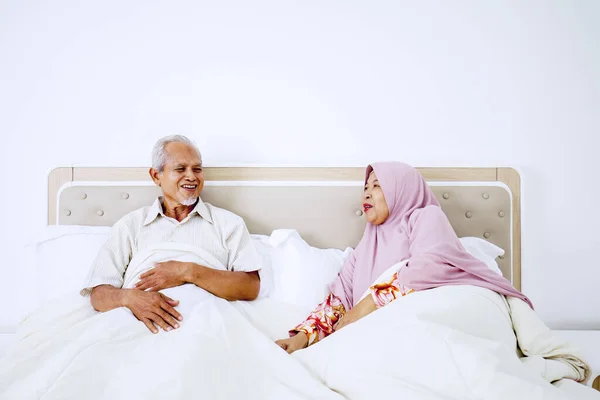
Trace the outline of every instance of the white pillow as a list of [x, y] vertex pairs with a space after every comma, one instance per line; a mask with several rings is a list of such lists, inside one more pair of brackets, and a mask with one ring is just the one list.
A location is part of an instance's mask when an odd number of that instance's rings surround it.
[[483, 239], [475, 237], [463, 237], [459, 239], [466, 251], [476, 258], [483, 262], [493, 271], [502, 276], [502, 273], [496, 261], [497, 257], [505, 253], [503, 249]]
[[[270, 237], [263, 235], [252, 235], [254, 244], [263, 259], [263, 265], [270, 267], [269, 288], [263, 290], [263, 275], [261, 274], [261, 296], [266, 297], [312, 309], [321, 302], [329, 292], [328, 285], [336, 278], [352, 249], [348, 248], [343, 252], [337, 249], [320, 249], [308, 245], [295, 230], [288, 229], [274, 230]], [[474, 237], [459, 238], [466, 251], [483, 262], [492, 270], [501, 275], [502, 274], [494, 258], [505, 253], [502, 249], [485, 240]], [[268, 283], [265, 279], [264, 285], [265, 289]]]
[[272, 258], [273, 247], [270, 242], [270, 237], [266, 235], [251, 234], [252, 243], [257, 251], [261, 260], [261, 270], [259, 271], [260, 281], [260, 289], [258, 297], [261, 298], [271, 296], [273, 285]]
[[336, 278], [352, 249], [348, 247], [345, 252], [337, 249], [321, 249], [308, 245], [300, 236], [297, 231], [288, 229], [274, 230], [267, 242], [264, 238], [260, 244], [263, 254], [269, 256], [273, 281], [272, 289], [269, 296], [270, 298], [309, 309], [313, 309], [324, 300], [329, 292], [328, 285]]
[[[295, 230], [274, 230], [271, 236], [261, 235], [251, 235], [252, 241], [262, 260], [261, 283], [260, 297], [268, 297], [304, 307], [313, 308], [321, 302], [329, 292], [328, 285], [336, 278], [352, 249], [348, 247], [345, 252], [337, 249], [320, 249], [308, 245]], [[67, 293], [79, 291], [99, 250], [109, 237], [111, 227], [101, 226], [65, 226], [47, 226], [36, 241], [26, 247], [26, 252], [34, 263], [29, 268], [35, 271], [37, 281], [35, 286], [37, 293], [26, 308], [30, 311], [38, 305]], [[502, 249], [482, 239], [471, 237], [459, 239], [469, 253], [483, 262], [491, 269], [502, 275], [495, 258], [505, 253]]]
[[48, 226], [36, 242], [27, 246], [35, 253], [35, 266], [37, 281], [36, 287], [38, 300], [43, 303], [69, 293], [78, 292], [82, 287], [93, 262], [101, 248], [108, 239], [111, 228], [106, 226]]
[[[109, 238], [111, 227], [105, 226], [66, 226], [48, 226], [39, 234], [37, 240], [26, 247], [26, 252], [33, 260], [33, 268], [36, 274], [36, 307], [42, 302], [48, 301], [71, 292], [78, 292], [82, 288], [90, 268], [102, 246]], [[269, 252], [271, 247], [268, 236], [262, 235], [251, 235], [253, 243], [262, 259], [263, 267], [260, 274], [261, 278], [261, 288], [260, 297], [268, 297], [273, 286]]]

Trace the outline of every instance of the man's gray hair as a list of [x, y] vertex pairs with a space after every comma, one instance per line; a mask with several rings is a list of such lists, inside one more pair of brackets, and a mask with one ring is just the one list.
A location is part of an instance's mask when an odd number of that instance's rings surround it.
[[171, 135], [162, 138], [157, 141], [153, 148], [152, 153], [152, 167], [159, 172], [162, 172], [167, 162], [167, 157], [166, 146], [170, 143], [174, 142], [183, 143], [191, 146], [195, 148], [202, 163], [202, 157], [200, 152], [195, 143], [185, 136], [181, 135]]

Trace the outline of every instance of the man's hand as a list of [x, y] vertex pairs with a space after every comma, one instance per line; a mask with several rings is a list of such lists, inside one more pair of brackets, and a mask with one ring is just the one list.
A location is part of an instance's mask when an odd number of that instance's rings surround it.
[[146, 325], [150, 331], [156, 334], [158, 330], [155, 325], [156, 324], [166, 331], [170, 331], [174, 328], [179, 328], [177, 320], [181, 321], [183, 319], [180, 313], [173, 308], [179, 304], [179, 300], [174, 300], [160, 293], [146, 292], [134, 289], [129, 289], [124, 298], [124, 306], [131, 310], [135, 317]]
[[188, 282], [191, 268], [190, 263], [175, 261], [165, 261], [167, 262], [156, 263], [154, 268], [140, 275], [140, 280], [135, 284], [136, 289], [154, 292], [164, 289], [179, 286]]
[[298, 332], [295, 336], [285, 339], [277, 340], [276, 343], [278, 345], [284, 350], [291, 354], [296, 351], [307, 347], [308, 343], [308, 339], [307, 335], [303, 332]]
[[335, 332], [350, 324], [357, 321], [365, 316], [369, 314], [377, 309], [376, 305], [371, 295], [369, 294], [347, 313], [340, 318], [333, 328]]

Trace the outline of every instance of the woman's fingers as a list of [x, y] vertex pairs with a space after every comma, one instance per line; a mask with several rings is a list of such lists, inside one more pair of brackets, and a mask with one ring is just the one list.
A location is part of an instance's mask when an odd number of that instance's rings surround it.
[[275, 342], [276, 344], [284, 350], [286, 350], [288, 346], [285, 340], [279, 340]]

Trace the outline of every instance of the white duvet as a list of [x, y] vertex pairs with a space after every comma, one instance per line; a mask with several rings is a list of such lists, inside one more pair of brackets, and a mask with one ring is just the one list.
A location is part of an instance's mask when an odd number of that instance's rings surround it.
[[[0, 399], [364, 399], [388, 398], [403, 399], [516, 399], [539, 400], [600, 398], [593, 390], [564, 379], [553, 385], [548, 381], [565, 377], [584, 378], [586, 369], [574, 350], [544, 333], [543, 325], [518, 322], [519, 343], [530, 357], [520, 360], [516, 351], [517, 344], [512, 321], [532, 321], [529, 311], [508, 303], [503, 297], [484, 289], [464, 286], [447, 287], [411, 294], [394, 302], [312, 346], [290, 356], [274, 344], [274, 340], [285, 336], [288, 329], [305, 317], [308, 310], [299, 310], [267, 299], [250, 302], [226, 302], [190, 284], [162, 291], [180, 302], [178, 309], [184, 317], [180, 330], [154, 335], [125, 308], [97, 314], [86, 299], [74, 294], [47, 305], [26, 319], [18, 332], [18, 342], [0, 362]], [[155, 262], [167, 259], [188, 260], [223, 269], [199, 248], [164, 243], [137, 255], [128, 269], [125, 285], [132, 286], [140, 274]], [[572, 385], [574, 392], [564, 390]]]
[[[47, 305], [25, 320], [18, 333], [18, 342], [0, 362], [0, 399], [9, 399], [275, 399], [341, 399], [274, 343], [275, 338], [285, 333], [291, 321], [277, 319], [287, 308], [282, 305], [261, 301], [246, 304], [224, 301], [193, 285], [183, 285], [162, 292], [180, 302], [178, 309], [184, 318], [179, 329], [154, 335], [125, 308], [97, 314], [91, 307], [88, 299], [73, 294]], [[187, 260], [222, 268], [203, 251], [189, 246], [165, 244], [136, 255], [125, 279], [127, 287], [135, 284], [135, 277], [158, 261], [166, 259]], [[292, 316], [294, 320], [300, 318], [304, 312]]]
[[[510, 306], [504, 297], [486, 289], [470, 286], [447, 286], [407, 295], [306, 349], [293, 355], [329, 387], [350, 399], [391, 399], [432, 400], [451, 399], [522, 400], [600, 399], [600, 393], [572, 381], [565, 383], [565, 378], [584, 380], [589, 370], [575, 350], [546, 331], [545, 325], [538, 325], [539, 318], [522, 300], [517, 307]], [[519, 344], [523, 343], [532, 357], [518, 358], [517, 353], [517, 340], [514, 329], [520, 333]], [[511, 313], [517, 315], [517, 326], [512, 324]], [[549, 383], [556, 380], [556, 386]]]

